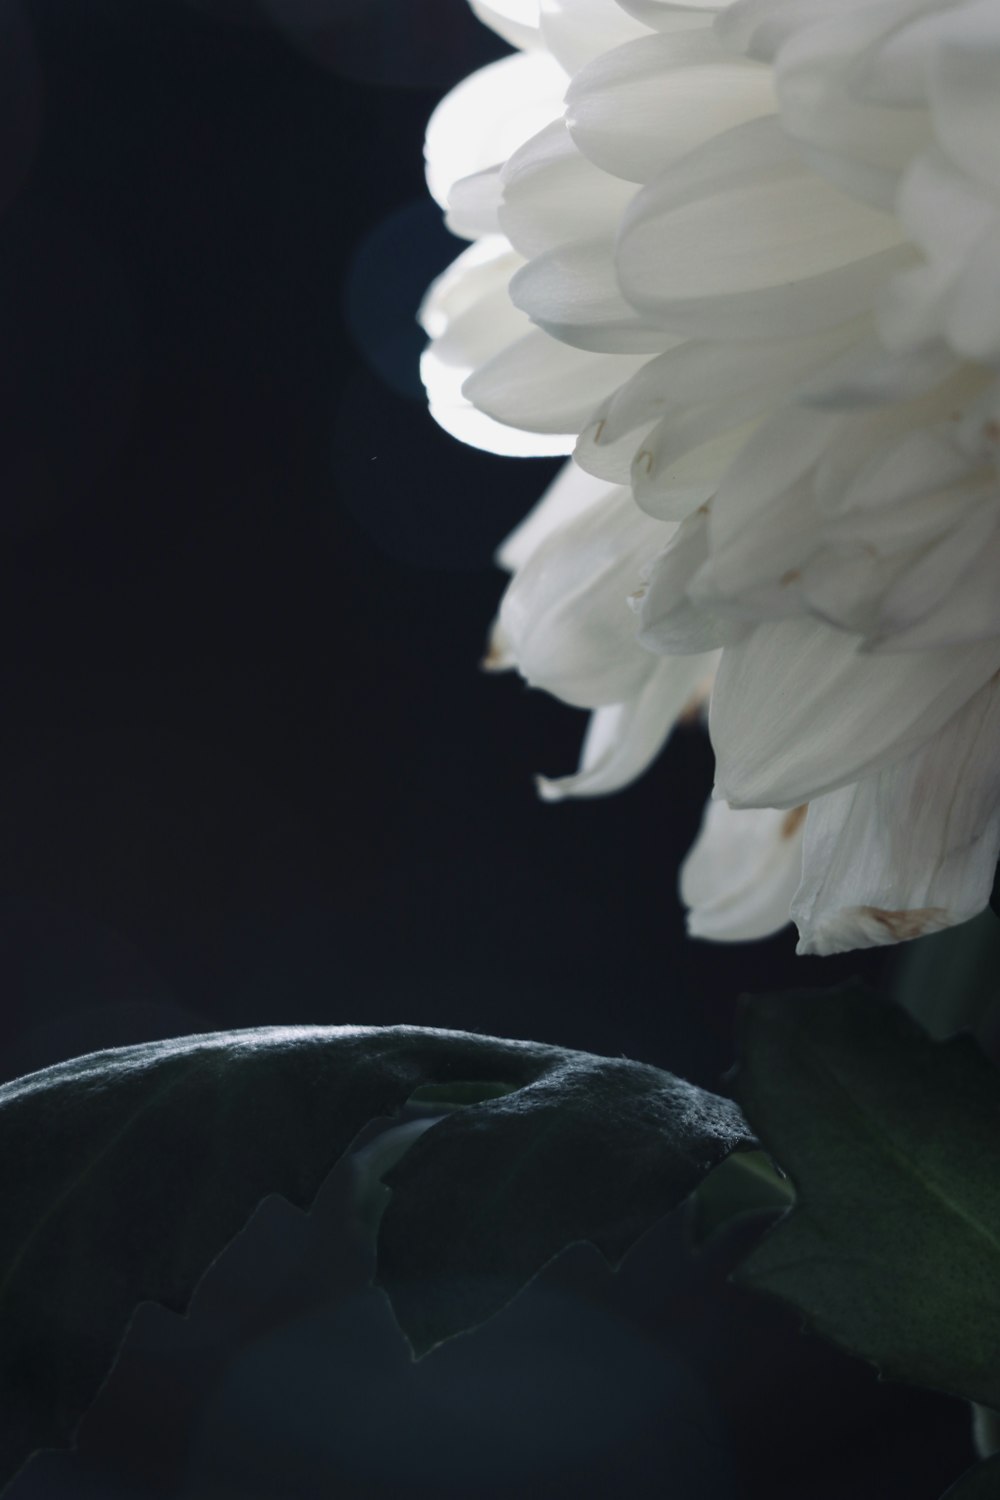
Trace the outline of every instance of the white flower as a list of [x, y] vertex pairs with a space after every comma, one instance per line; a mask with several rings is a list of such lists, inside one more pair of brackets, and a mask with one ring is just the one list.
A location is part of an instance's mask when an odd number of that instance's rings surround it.
[[640, 773], [717, 664], [709, 724], [717, 761], [717, 795], [681, 879], [694, 934], [726, 939], [757, 937], [795, 917], [802, 951], [821, 953], [907, 938], [970, 918], [988, 902], [1000, 839], [1000, 0], [738, 0], [730, 6], [662, 0], [473, 0], [473, 8], [521, 51], [465, 81], [438, 109], [428, 133], [429, 177], [455, 231], [474, 243], [428, 294], [424, 373], [435, 415], [459, 437], [498, 452], [573, 454], [573, 464], [501, 555], [514, 574], [498, 623], [499, 659], [569, 702], [595, 710], [579, 774], [541, 785], [548, 797], [609, 792]]

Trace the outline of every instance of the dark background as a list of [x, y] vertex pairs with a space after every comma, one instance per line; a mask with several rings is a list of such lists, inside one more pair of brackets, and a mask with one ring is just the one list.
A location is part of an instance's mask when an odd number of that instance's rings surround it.
[[[730, 1062], [733, 1006], [741, 990], [824, 983], [879, 962], [794, 960], [790, 936], [735, 950], [686, 942], [674, 886], [712, 777], [703, 732], [682, 730], [645, 781], [613, 800], [551, 808], [534, 801], [530, 775], [572, 768], [584, 719], [507, 679], [484, 679], [475, 665], [502, 583], [490, 555], [555, 470], [467, 451], [436, 429], [421, 405], [415, 309], [425, 285], [457, 251], [422, 188], [421, 137], [429, 111], [448, 86], [504, 49], [456, 0], [0, 0], [0, 1069], [6, 1078], [96, 1048], [198, 1030], [276, 1022], [412, 1022], [527, 1036], [651, 1060], [715, 1088]], [[488, 1329], [412, 1367], [380, 1296], [366, 1289], [370, 1255], [341, 1169], [309, 1219], [271, 1199], [208, 1279], [187, 1321], [143, 1307], [117, 1371], [84, 1427], [77, 1456], [44, 1455], [11, 1488], [12, 1500], [310, 1500], [322, 1496], [634, 1496], [933, 1500], [971, 1455], [960, 1404], [878, 1385], [869, 1370], [799, 1333], [794, 1319], [726, 1288], [732, 1245], [692, 1263], [676, 1221], [649, 1235], [614, 1282], [585, 1251], [573, 1251]]]

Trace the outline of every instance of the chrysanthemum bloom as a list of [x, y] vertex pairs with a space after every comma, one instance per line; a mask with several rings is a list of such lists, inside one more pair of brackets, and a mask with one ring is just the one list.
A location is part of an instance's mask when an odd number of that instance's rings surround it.
[[717, 761], [717, 792], [681, 878], [694, 934], [735, 939], [759, 936], [795, 918], [802, 952], [819, 953], [904, 939], [968, 919], [988, 903], [1000, 836], [1000, 0], [740, 0], [729, 6], [642, 0], [471, 0], [478, 14], [521, 50], [468, 79], [439, 107], [428, 132], [429, 178], [454, 230], [474, 242], [427, 296], [425, 377], [434, 415], [458, 437], [497, 452], [573, 454], [573, 462], [500, 556], [513, 573], [490, 653], [495, 665], [516, 665], [529, 681], [594, 712], [577, 774], [540, 784], [549, 798], [610, 792], [640, 774], [713, 674], [709, 727]]

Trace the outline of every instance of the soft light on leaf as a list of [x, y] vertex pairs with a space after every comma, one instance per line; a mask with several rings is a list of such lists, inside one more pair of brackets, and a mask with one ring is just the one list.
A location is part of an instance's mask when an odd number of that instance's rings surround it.
[[764, 1152], [741, 1151], [730, 1156], [711, 1172], [690, 1198], [690, 1226], [692, 1242], [697, 1249], [704, 1248], [731, 1227], [755, 1221], [763, 1228], [774, 1216], [786, 1210], [794, 1202], [794, 1191], [789, 1180], [782, 1175]]
[[696, 1188], [709, 1169], [750, 1138], [737, 1108], [728, 1101], [653, 1068], [628, 1061], [546, 1049], [551, 1062], [532, 1084], [454, 1112], [418, 1140], [384, 1179], [393, 1192], [380, 1227], [377, 1275], [417, 1356], [446, 1339], [477, 1325], [504, 1306], [559, 1251], [572, 1242], [589, 1241], [614, 1267], [647, 1228]]
[[0, 1488], [38, 1448], [67, 1446], [114, 1361], [134, 1309], [144, 1299], [183, 1313], [204, 1273], [269, 1193], [308, 1210], [330, 1169], [371, 1119], [395, 1115], [414, 1095], [452, 1110], [424, 1132], [407, 1131], [409, 1149], [388, 1175], [393, 1195], [382, 1223], [379, 1277], [414, 1348], [420, 1352], [480, 1321], [505, 1304], [549, 1259], [570, 1243], [589, 1239], [614, 1263], [653, 1222], [687, 1195], [713, 1166], [750, 1138], [737, 1106], [648, 1066], [530, 1043], [418, 1028], [279, 1027], [190, 1037], [89, 1055], [0, 1087]]

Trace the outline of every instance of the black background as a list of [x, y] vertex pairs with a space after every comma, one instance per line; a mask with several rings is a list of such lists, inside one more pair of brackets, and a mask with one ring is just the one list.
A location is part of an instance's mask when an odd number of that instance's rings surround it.
[[[275, 1022], [412, 1022], [527, 1036], [651, 1060], [715, 1088], [730, 1062], [733, 1007], [739, 992], [881, 972], [879, 960], [795, 960], [790, 936], [735, 950], [685, 941], [675, 870], [697, 827], [712, 771], [703, 732], [682, 729], [646, 780], [613, 800], [551, 808], [534, 801], [530, 776], [574, 765], [583, 717], [475, 666], [502, 584], [490, 555], [556, 469], [467, 451], [435, 428], [421, 404], [415, 310], [424, 287], [457, 250], [422, 188], [421, 137], [430, 109], [447, 87], [504, 48], [452, 0], [0, 0], [0, 1070], [7, 1077], [100, 1047], [197, 1030]], [[614, 1282], [586, 1252], [574, 1251], [488, 1329], [412, 1367], [379, 1295], [366, 1290], [369, 1253], [341, 1170], [309, 1219], [272, 1199], [210, 1276], [188, 1321], [142, 1308], [117, 1371], [84, 1427], [77, 1456], [43, 1455], [12, 1486], [13, 1500], [309, 1500], [322, 1496], [629, 1495], [933, 1500], [970, 1456], [965, 1409], [941, 1398], [879, 1386], [870, 1371], [798, 1332], [794, 1319], [725, 1287], [734, 1246], [692, 1263], [677, 1222], [650, 1235]]]

